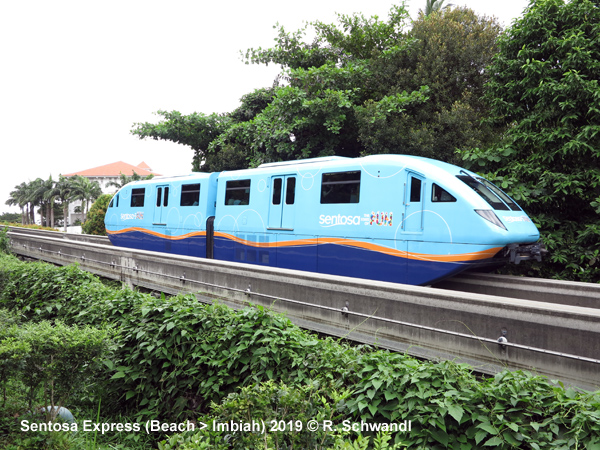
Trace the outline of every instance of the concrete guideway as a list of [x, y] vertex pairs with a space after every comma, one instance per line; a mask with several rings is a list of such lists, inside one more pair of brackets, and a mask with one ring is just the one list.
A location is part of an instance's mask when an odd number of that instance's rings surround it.
[[[141, 286], [169, 293], [194, 292], [203, 301], [212, 301], [216, 296], [233, 308], [244, 307], [249, 303], [271, 307], [274, 311], [283, 312], [294, 322], [302, 327], [431, 359], [450, 359], [471, 364], [478, 372], [494, 373], [505, 368], [529, 370], [586, 389], [600, 389], [600, 309], [429, 288], [311, 273], [121, 248], [75, 241], [53, 237], [47, 238], [24, 233], [10, 232], [13, 249], [18, 254], [63, 265], [77, 261], [83, 269], [136, 286]], [[503, 338], [508, 341], [500, 344], [498, 338]]]
[[437, 288], [490, 295], [499, 295], [514, 298], [593, 308], [600, 309], [600, 284], [533, 278], [481, 273], [465, 273], [438, 283], [433, 286]]

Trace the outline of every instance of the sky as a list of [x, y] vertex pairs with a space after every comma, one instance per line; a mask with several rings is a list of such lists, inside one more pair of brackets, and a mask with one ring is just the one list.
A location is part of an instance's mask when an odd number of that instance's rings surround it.
[[[274, 26], [278, 23], [293, 32], [309, 21], [336, 22], [336, 13], [374, 15], [385, 18], [392, 5], [399, 3], [389, 0], [305, 0], [301, 2], [283, 2], [279, 0], [231, 1], [185, 0], [107, 0], [101, 1], [61, 0], [0, 1], [0, 156], [0, 212], [19, 212], [18, 208], [5, 205], [13, 186], [39, 178], [46, 179], [119, 161], [137, 165], [144, 160], [155, 172], [165, 175], [190, 173], [193, 152], [189, 147], [168, 142], [136, 138], [130, 132], [136, 122], [158, 122], [157, 110], [178, 111], [184, 114], [199, 112], [207, 114], [232, 112], [242, 96], [259, 88], [271, 86], [280, 68], [274, 65], [245, 65], [239, 52], [251, 48], [272, 48], [276, 34]], [[457, 6], [468, 6], [480, 15], [494, 16], [506, 27], [521, 14], [530, 1], [445, 0]], [[406, 6], [413, 20], [424, 6], [426, 0], [406, 0]]]

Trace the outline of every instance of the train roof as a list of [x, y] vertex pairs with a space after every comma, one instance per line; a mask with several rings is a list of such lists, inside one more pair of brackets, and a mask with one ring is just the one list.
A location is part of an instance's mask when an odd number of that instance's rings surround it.
[[[280, 173], [284, 171], [299, 172], [328, 169], [334, 170], [338, 169], [342, 170], [360, 167], [368, 172], [368, 168], [387, 167], [385, 168], [395, 167], [401, 170], [407, 169], [423, 173], [425, 175], [433, 176], [437, 175], [441, 176], [449, 174], [458, 175], [466, 170], [454, 165], [428, 158], [410, 155], [388, 154], [381, 154], [355, 158], [335, 156], [312, 158], [308, 159], [269, 163], [262, 164], [256, 168], [245, 169], [212, 173], [202, 172], [195, 172], [184, 175], [174, 176], [163, 176], [155, 177], [149, 180], [139, 180], [128, 184], [131, 185], [153, 185], [171, 182], [181, 183], [192, 182], [213, 177], [236, 178], [255, 175], [262, 173]], [[474, 176], [473, 172], [466, 171]]]
[[389, 154], [381, 154], [355, 158], [351, 158], [335, 156], [263, 164], [256, 168], [222, 172], [221, 174], [229, 177], [250, 176], [260, 173], [281, 173], [285, 170], [302, 172], [320, 169], [338, 169], [355, 168], [359, 166], [368, 171], [366, 167], [373, 168], [378, 166], [385, 167], [396, 167], [400, 169], [409, 169], [429, 175], [440, 174], [446, 174], [458, 175], [463, 169], [457, 166], [428, 158], [409, 155]]
[[200, 179], [207, 179], [214, 174], [203, 172], [194, 172], [187, 174], [183, 175], [167, 176], [160, 176], [154, 177], [150, 179], [137, 180], [129, 183], [126, 185], [153, 184], [158, 184], [170, 182], [181, 182], [192, 181]]

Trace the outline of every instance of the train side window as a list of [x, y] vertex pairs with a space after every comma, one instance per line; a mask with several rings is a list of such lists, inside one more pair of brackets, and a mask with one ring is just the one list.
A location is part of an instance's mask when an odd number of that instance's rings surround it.
[[432, 195], [431, 202], [456, 202], [456, 198], [449, 193], [444, 189], [434, 183], [432, 187]]
[[119, 207], [119, 194], [117, 194], [116, 197], [116, 203], [115, 207]]
[[359, 203], [360, 197], [360, 189], [361, 171], [351, 171], [349, 172], [328, 173], [322, 174], [321, 200], [321, 204], [332, 204]]
[[421, 179], [413, 177], [411, 177], [411, 183], [410, 202], [421, 202], [421, 189], [422, 183]]
[[295, 196], [296, 178], [294, 177], [290, 177], [287, 179], [286, 190], [286, 199], [285, 201], [286, 205], [290, 205], [294, 204], [295, 200]]
[[168, 186], [164, 188], [163, 206], [163, 207], [167, 207], [168, 206], [169, 188]]
[[159, 207], [160, 207], [162, 192], [162, 187], [158, 187], [160, 188], [157, 188], [157, 197], [156, 206]]
[[245, 180], [235, 180], [227, 181], [226, 186], [225, 205], [249, 205], [250, 201], [250, 193], [251, 179]]
[[144, 205], [145, 192], [145, 188], [138, 188], [136, 189], [132, 189], [131, 200], [130, 206], [133, 207], [143, 207]]
[[276, 178], [273, 183], [273, 187], [272, 204], [275, 205], [279, 205], [281, 202], [282, 180], [281, 178]]
[[180, 202], [180, 206], [199, 206], [200, 190], [200, 183], [194, 184], [182, 185], [182, 189]]

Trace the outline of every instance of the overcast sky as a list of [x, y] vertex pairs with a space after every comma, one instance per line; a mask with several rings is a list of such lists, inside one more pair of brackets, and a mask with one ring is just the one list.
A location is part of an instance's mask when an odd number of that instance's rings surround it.
[[[386, 16], [393, 2], [389, 0], [305, 0], [301, 3], [270, 0], [241, 1], [173, 0], [169, 1], [139, 0], [70, 1], [60, 0], [6, 1], [0, 2], [0, 142], [2, 176], [0, 180], [0, 212], [19, 210], [4, 204], [11, 190], [20, 182], [83, 170], [121, 160], [136, 165], [144, 160], [156, 172], [167, 175], [191, 172], [192, 149], [173, 143], [139, 139], [129, 133], [135, 122], [156, 122], [156, 110], [211, 113], [231, 111], [237, 107], [241, 96], [258, 88], [270, 86], [278, 70], [275, 66], [244, 65], [239, 50], [273, 46], [276, 34], [273, 26], [278, 22], [290, 31], [298, 30], [305, 21], [335, 22], [335, 13]], [[496, 16], [505, 27], [522, 14], [529, 0], [506, 0], [498, 3], [485, 0], [450, 0], [457, 5], [467, 5], [481, 15]], [[408, 0], [406, 4], [413, 19], [424, 6], [425, 0]]]

